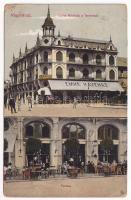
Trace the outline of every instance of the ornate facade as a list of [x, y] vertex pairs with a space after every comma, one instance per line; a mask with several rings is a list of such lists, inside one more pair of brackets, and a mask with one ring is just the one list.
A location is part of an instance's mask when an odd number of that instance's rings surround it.
[[[25, 100], [28, 94], [32, 95], [33, 99], [35, 99], [37, 91], [47, 85], [51, 90], [48, 80], [52, 80], [52, 79], [61, 84], [60, 80], [64, 80], [91, 81], [105, 82], [107, 83], [118, 82], [118, 77], [117, 56], [118, 52], [112, 41], [111, 36], [109, 40], [110, 41], [96, 40], [77, 38], [71, 37], [70, 35], [66, 37], [61, 36], [59, 31], [58, 35], [55, 34], [55, 26], [51, 17], [49, 7], [48, 9], [47, 17], [42, 27], [43, 31], [43, 35], [41, 38], [38, 33], [35, 46], [29, 50], [26, 43], [25, 51], [26, 52], [22, 53], [20, 48], [19, 56], [17, 59], [13, 54], [13, 62], [10, 67], [11, 71], [10, 73], [11, 81], [11, 94], [15, 96], [20, 96]], [[63, 95], [63, 87], [59, 91], [61, 90]], [[122, 91], [122, 89], [118, 89], [118, 91]], [[99, 88], [95, 89], [99, 91]]]

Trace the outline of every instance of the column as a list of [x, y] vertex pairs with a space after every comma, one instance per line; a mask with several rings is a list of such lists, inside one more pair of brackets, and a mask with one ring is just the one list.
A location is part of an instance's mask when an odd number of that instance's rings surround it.
[[118, 161], [122, 161], [127, 160], [127, 134], [126, 130], [120, 130], [119, 137], [119, 142], [118, 146], [119, 144], [118, 149]]
[[58, 162], [59, 152], [57, 142], [58, 144], [58, 121], [59, 123], [58, 118], [53, 118], [53, 124], [51, 136], [50, 152], [50, 162], [51, 166], [55, 166], [56, 167], [58, 166]]
[[23, 118], [21, 117], [19, 117], [17, 122], [18, 124], [17, 139], [15, 145], [15, 166], [19, 168], [22, 168], [25, 164], [25, 150], [23, 138]]

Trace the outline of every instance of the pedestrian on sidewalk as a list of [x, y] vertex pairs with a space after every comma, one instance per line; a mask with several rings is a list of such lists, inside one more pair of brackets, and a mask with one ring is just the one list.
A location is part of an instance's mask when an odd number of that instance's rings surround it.
[[9, 104], [11, 108], [11, 113], [13, 113], [13, 110], [16, 114], [15, 101], [14, 97], [11, 97], [9, 101]]
[[22, 99], [18, 98], [18, 111], [21, 111], [21, 100]]
[[29, 94], [27, 97], [28, 105], [28, 111], [31, 111], [32, 105], [32, 98]]
[[73, 109], [77, 109], [76, 108], [78, 102], [76, 97], [74, 97], [73, 105]]

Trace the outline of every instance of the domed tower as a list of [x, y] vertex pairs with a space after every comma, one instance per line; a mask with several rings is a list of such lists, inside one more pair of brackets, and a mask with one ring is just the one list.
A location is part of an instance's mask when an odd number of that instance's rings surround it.
[[51, 17], [50, 16], [50, 10], [48, 5], [48, 11], [47, 16], [43, 25], [42, 24], [43, 33], [43, 37], [53, 37], [54, 35], [55, 30], [55, 26]]

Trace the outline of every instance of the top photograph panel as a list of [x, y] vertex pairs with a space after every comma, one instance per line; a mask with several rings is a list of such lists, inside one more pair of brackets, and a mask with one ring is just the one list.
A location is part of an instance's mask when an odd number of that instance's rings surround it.
[[33, 4], [6, 4], [4, 12], [5, 13], [4, 22], [4, 36], [5, 41], [4, 56], [5, 65], [4, 76], [4, 116], [29, 116], [62, 117], [126, 117], [127, 113], [127, 10], [125, 5], [115, 4], [63, 4], [59, 5]]

